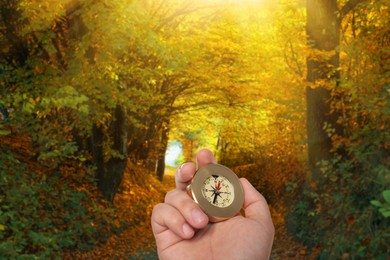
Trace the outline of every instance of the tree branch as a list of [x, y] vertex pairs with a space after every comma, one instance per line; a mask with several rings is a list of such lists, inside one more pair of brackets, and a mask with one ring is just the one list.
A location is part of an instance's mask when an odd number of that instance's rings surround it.
[[340, 12], [342, 17], [343, 17], [349, 13], [351, 11], [359, 4], [364, 2], [368, 0], [349, 0], [342, 8]]
[[165, 26], [170, 23], [174, 20], [181, 16], [184, 17], [189, 14], [205, 9], [209, 9], [219, 7], [217, 6], [222, 6], [221, 4], [207, 5], [195, 7], [192, 6], [192, 2], [190, 2], [185, 5], [185, 6], [178, 10], [177, 10], [169, 16], [162, 20], [161, 24], [156, 27], [157, 32], [158, 31]]

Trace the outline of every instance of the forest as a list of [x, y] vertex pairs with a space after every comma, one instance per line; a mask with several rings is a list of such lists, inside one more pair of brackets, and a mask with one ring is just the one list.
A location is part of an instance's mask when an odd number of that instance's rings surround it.
[[[162, 202], [167, 191], [174, 188], [175, 167], [186, 161], [194, 161], [197, 151], [208, 147], [215, 155], [218, 162], [231, 168], [238, 176], [247, 178], [269, 203], [276, 231], [271, 259], [387, 259], [390, 254], [390, 115], [390, 0], [1, 0], [0, 5], [0, 259], [157, 259], [156, 247], [150, 226], [150, 216], [154, 205]], [[181, 148], [173, 166], [166, 162], [167, 149], [175, 145]]]

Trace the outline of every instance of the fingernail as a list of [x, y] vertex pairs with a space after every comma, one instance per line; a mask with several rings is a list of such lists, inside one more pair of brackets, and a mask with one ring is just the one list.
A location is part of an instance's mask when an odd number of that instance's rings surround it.
[[184, 165], [184, 163], [180, 165], [177, 169], [177, 170], [179, 173]]
[[189, 237], [192, 236], [192, 235], [194, 232], [192, 228], [186, 223], [184, 223], [182, 228], [184, 235]]
[[206, 217], [205, 213], [198, 208], [194, 208], [193, 210], [192, 208], [192, 218], [195, 223], [199, 224], [204, 222], [207, 221], [207, 217]]

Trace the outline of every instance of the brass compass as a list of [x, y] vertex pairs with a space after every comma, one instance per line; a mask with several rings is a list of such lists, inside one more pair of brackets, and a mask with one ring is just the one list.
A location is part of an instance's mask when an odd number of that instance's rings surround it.
[[232, 217], [238, 214], [243, 205], [244, 197], [243, 189], [239, 179], [236, 174], [227, 167], [217, 164], [208, 164], [197, 171], [193, 178], [191, 183], [187, 188], [189, 193], [207, 215], [208, 215], [211, 222], [218, 222]]

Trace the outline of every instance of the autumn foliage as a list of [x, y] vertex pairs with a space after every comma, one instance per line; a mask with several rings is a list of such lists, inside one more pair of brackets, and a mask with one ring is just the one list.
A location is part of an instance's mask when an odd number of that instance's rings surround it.
[[206, 147], [213, 151], [219, 163], [229, 166], [241, 177], [245, 177], [268, 199], [277, 229], [274, 252], [275, 258], [318, 257], [325, 259], [355, 258], [384, 259], [389, 255], [388, 240], [390, 208], [389, 180], [389, 92], [389, 2], [384, 0], [198, 0], [119, 0], [115, 1], [75, 0], [54, 1], [32, 0], [4, 0], [0, 5], [0, 258], [149, 258], [156, 257], [149, 219], [153, 206], [163, 200], [166, 191], [174, 187], [172, 176], [166, 176], [165, 152], [172, 142], [181, 144], [182, 154], [177, 163], [194, 160], [197, 150]]

